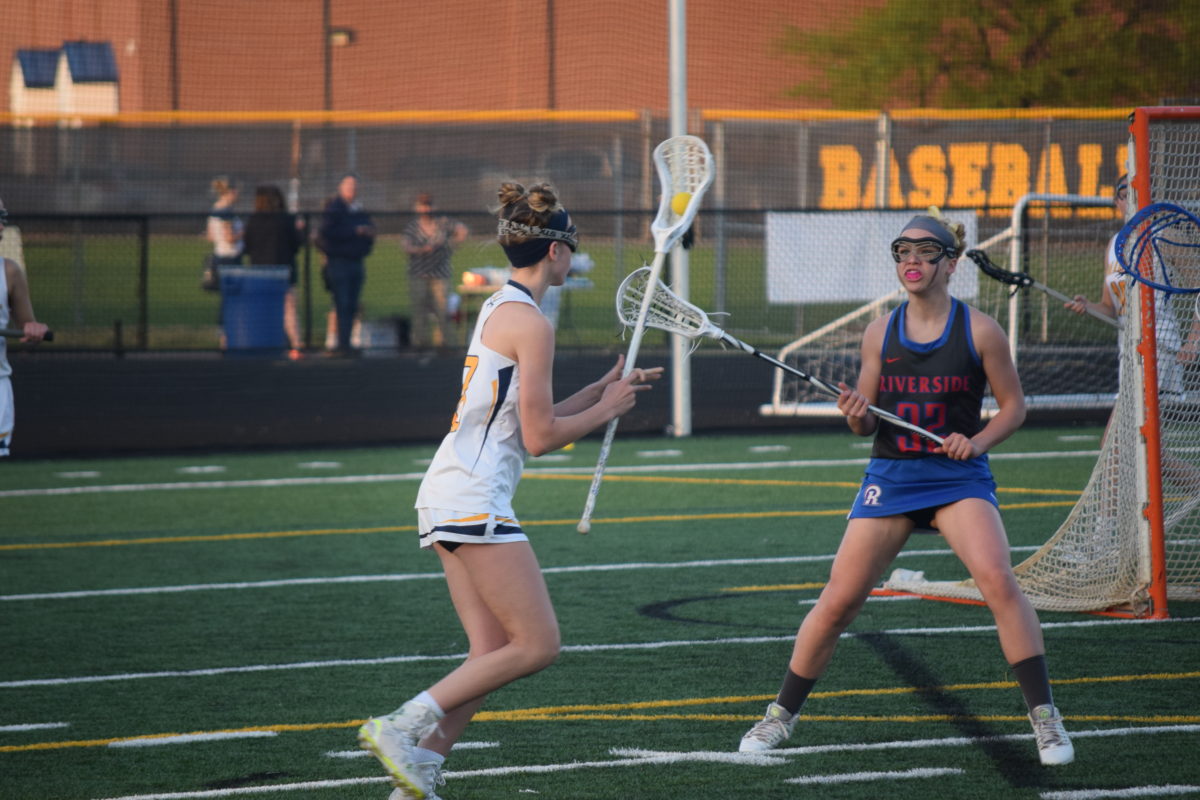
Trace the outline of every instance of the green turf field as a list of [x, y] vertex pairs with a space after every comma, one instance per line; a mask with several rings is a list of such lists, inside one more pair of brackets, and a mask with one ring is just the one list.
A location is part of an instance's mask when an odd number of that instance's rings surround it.
[[[1052, 677], [1077, 750], [1074, 765], [1042, 769], [986, 608], [908, 599], [873, 599], [852, 627], [786, 748], [763, 756], [737, 756], [737, 742], [779, 687], [795, 628], [825, 580], [867, 452], [863, 440], [843, 434], [772, 434], [721, 437], [618, 439], [589, 537], [574, 532], [599, 442], [531, 460], [515, 505], [534, 542], [558, 610], [564, 647], [557, 665], [494, 693], [448, 763], [444, 800], [537, 796], [559, 798], [846, 797], [1086, 800], [1090, 798], [1200, 794], [1200, 604], [1175, 604], [1169, 621], [1133, 622], [1094, 616], [1042, 613]], [[102, 798], [387, 798], [389, 789], [378, 766], [355, 748], [355, 729], [366, 716], [389, 711], [448, 671], [467, 649], [432, 556], [416, 549], [412, 504], [431, 446], [388, 449], [3, 463], [0, 472], [0, 796], [8, 800], [98, 800]], [[1099, 444], [1099, 428], [1026, 428], [1003, 445], [992, 461], [1017, 561], [1054, 531], [1087, 479]], [[896, 563], [941, 579], [964, 576], [940, 538], [919, 535]]]
[[[133, 236], [95, 235], [79, 236], [61, 233], [27, 236], [24, 248], [38, 315], [53, 324], [57, 348], [111, 349], [115, 321], [121, 321], [125, 346], [137, 346], [137, 326], [142, 314], [137, 241]], [[148, 349], [217, 349], [219, 345], [219, 294], [199, 289], [201, 262], [210, 248], [202, 237], [161, 234], [149, 237], [144, 294]], [[618, 284], [632, 269], [653, 258], [653, 242], [640, 239], [625, 241], [619, 253], [612, 239], [591, 239], [580, 248], [594, 259], [596, 265], [587, 275], [592, 287], [573, 290], [561, 309], [562, 324], [571, 331], [562, 344], [584, 346], [608, 345], [616, 333], [612, 301]], [[782, 305], [766, 306], [762, 247], [740, 244], [727, 249], [727, 269], [738, 276], [724, 298], [723, 309], [731, 313], [731, 327], [765, 346], [780, 346], [794, 338], [796, 309]], [[362, 317], [369, 321], [410, 314], [406, 260], [397, 235], [382, 236], [366, 262], [367, 277], [362, 296]], [[506, 265], [503, 254], [491, 235], [468, 240], [454, 252], [454, 287], [466, 270]], [[715, 268], [713, 247], [705, 246], [692, 251], [693, 300], [714, 309]], [[311, 251], [313, 346], [323, 345], [330, 299], [320, 280], [320, 252]], [[808, 325], [817, 326], [848, 310], [843, 304], [808, 310]], [[302, 326], [304, 317], [304, 282], [297, 287]], [[648, 337], [651, 343], [666, 334], [651, 332]]]

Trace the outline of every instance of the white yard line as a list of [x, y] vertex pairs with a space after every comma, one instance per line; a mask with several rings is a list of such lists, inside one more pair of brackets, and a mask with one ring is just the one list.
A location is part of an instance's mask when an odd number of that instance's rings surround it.
[[[465, 742], [455, 742], [452, 746], [452, 751], [489, 749], [499, 748], [500, 743], [493, 741], [469, 741]], [[373, 753], [360, 749], [355, 750], [329, 751], [324, 754], [326, 757], [349, 760], [374, 757]]]
[[[460, 661], [466, 658], [466, 652], [442, 655], [415, 655], [236, 666], [218, 668], [17, 680], [0, 682], [0, 689], [169, 678], [206, 677], [229, 674], [384, 665], [419, 662]], [[669, 648], [755, 644], [794, 641], [794, 634], [776, 636], [735, 637], [707, 640], [668, 640], [653, 642], [562, 645], [561, 653], [652, 650]], [[1160, 625], [1198, 623], [1200, 617], [1160, 619], [1093, 619], [1068, 622], [1041, 623], [1042, 630], [1069, 629], [1123, 625]], [[963, 626], [893, 629], [844, 633], [842, 638], [888, 635], [948, 635], [994, 631], [996, 626]]]
[[54, 722], [52, 723], [39, 723], [17, 724], [0, 725], [0, 733], [19, 732], [67, 728], [71, 725], [66, 722]]
[[184, 734], [165, 736], [154, 736], [122, 740], [108, 744], [108, 748], [135, 748], [155, 746], [185, 744], [235, 739], [256, 738], [269, 738], [279, 736], [277, 731], [238, 731], [236, 732], [223, 732]]
[[1106, 800], [1120, 798], [1160, 797], [1200, 793], [1200, 785], [1152, 785], [1119, 789], [1067, 790], [1063, 791], [1044, 792], [1039, 796], [1044, 800]]
[[[818, 752], [849, 752], [859, 750], [914, 749], [969, 746], [992, 740], [1031, 739], [1033, 734], [1017, 734], [1009, 736], [983, 737], [957, 737], [872, 743], [852, 743], [819, 747], [788, 748], [759, 753], [743, 753], [720, 751], [665, 751], [630, 748], [615, 748], [608, 751], [616, 759], [513, 766], [444, 772], [447, 781], [466, 778], [559, 773], [587, 769], [631, 767], [702, 762], [755, 767], [788, 765], [790, 758]], [[199, 800], [346, 787], [389, 782], [387, 777], [370, 777], [187, 792], [175, 792], [112, 797], [104, 800]], [[788, 784], [833, 784], [838, 782], [937, 777], [964, 773], [960, 769], [927, 767], [900, 771], [850, 773], [785, 779]], [[1152, 788], [1162, 795], [1200, 791], [1200, 786], [1168, 786], [1118, 790], [1083, 790], [1042, 793], [1042, 800], [1098, 800], [1112, 798], [1153, 796]], [[1200, 732], [1199, 725], [1181, 725], [1126, 728], [1072, 732], [1073, 738], [1185, 733]]]
[[808, 776], [786, 779], [783, 783], [802, 785], [828, 785], [846, 783], [921, 778], [930, 778], [964, 774], [964, 770], [957, 768], [913, 768], [908, 770], [898, 771], [873, 771], [824, 775]]
[[[322, 585], [385, 582], [404, 582], [418, 580], [442, 580], [445, 576], [440, 572], [340, 576], [284, 579], [246, 582], [230, 582], [149, 587], [139, 587], [0, 595], [0, 602], [81, 599], [89, 598], [165, 594], [201, 591], [221, 591]], [[816, 563], [833, 561], [833, 553], [808, 556], [789, 556], [750, 558], [713, 559], [673, 562], [632, 562], [609, 564], [579, 565], [543, 568], [542, 572], [547, 575], [636, 570], [660, 570], [803, 563]], [[897, 558], [945, 556], [953, 556], [953, 551], [946, 549], [930, 550], [910, 550], [901, 552]], [[1037, 546], [1011, 547], [1012, 552], [1037, 550]]]
[[[21, 489], [0, 491], [0, 498], [55, 496], [86, 494], [217, 489], [294, 487], [299, 486], [417, 481], [424, 477], [424, 472], [346, 476], [320, 476], [243, 480], [187, 481]], [[674, 472], [737, 471], [788, 468], [822, 468], [866, 465], [868, 457], [854, 458], [748, 462], [634, 465], [606, 468], [607, 474]], [[1099, 450], [1055, 451], [1024, 453], [991, 453], [988, 458], [993, 461], [1062, 458], [1096, 458]], [[525, 474], [592, 474], [594, 467], [536, 467], [525, 470]]]

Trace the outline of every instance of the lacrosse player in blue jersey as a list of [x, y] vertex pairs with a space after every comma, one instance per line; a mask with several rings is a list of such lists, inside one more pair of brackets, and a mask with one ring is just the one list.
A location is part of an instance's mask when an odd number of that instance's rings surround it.
[[[750, 753], [775, 748], [790, 735], [805, 699], [830, 662], [839, 639], [914, 529], [939, 531], [967, 569], [996, 620], [1001, 648], [1025, 696], [1042, 764], [1055, 765], [1073, 761], [1073, 748], [1051, 696], [1040, 623], [1013, 575], [1007, 538], [999, 513], [986, 453], [1013, 433], [1025, 420], [1024, 396], [1004, 332], [993, 319], [951, 296], [948, 285], [964, 246], [963, 225], [949, 222], [932, 208], [929, 215], [916, 215], [891, 244], [898, 277], [908, 294], [906, 302], [867, 328], [862, 345], [862, 365], [856, 389], [840, 383], [839, 409], [856, 435], [875, 435], [872, 455], [824, 590], [800, 626], [782, 688], [763, 716], [742, 738], [739, 749]], [[870, 403], [943, 437], [941, 446], [872, 414]], [[981, 420], [981, 402], [989, 385], [1000, 411], [984, 424]]]

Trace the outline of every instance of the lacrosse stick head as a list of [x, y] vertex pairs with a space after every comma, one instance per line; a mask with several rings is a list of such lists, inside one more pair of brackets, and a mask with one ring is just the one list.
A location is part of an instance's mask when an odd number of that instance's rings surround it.
[[972, 261], [988, 276], [1001, 283], [1010, 285], [1016, 288], [1029, 288], [1034, 280], [1026, 273], [1009, 271], [1000, 267], [993, 262], [985, 251], [978, 249], [970, 249], [965, 252], [966, 257]]
[[703, 140], [693, 135], [681, 135], [662, 140], [653, 152], [653, 159], [659, 178], [661, 197], [657, 215], [651, 227], [658, 252], [667, 252], [692, 224], [704, 195], [713, 181], [715, 174], [715, 166], [712, 154]]
[[651, 295], [644, 325], [692, 339], [705, 335], [719, 339], [723, 332], [710, 322], [707, 313], [677, 296], [662, 281], [656, 281], [654, 287], [650, 285], [652, 267], [644, 266], [629, 274], [619, 286], [616, 297], [616, 311], [621, 323], [628, 328], [636, 326], [648, 291]]
[[1141, 283], [1171, 294], [1188, 293], [1200, 293], [1200, 218], [1186, 208], [1170, 203], [1153, 203], [1139, 210], [1126, 224], [1118, 234], [1115, 244], [1117, 258], [1123, 271]]

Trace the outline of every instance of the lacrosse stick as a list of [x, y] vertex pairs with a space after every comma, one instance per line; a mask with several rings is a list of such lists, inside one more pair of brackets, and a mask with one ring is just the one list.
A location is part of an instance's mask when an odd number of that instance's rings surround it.
[[[769, 363], [806, 381], [818, 389], [836, 398], [842, 393], [837, 386], [772, 357], [727, 333], [711, 322], [705, 312], [677, 296], [659, 281], [656, 290], [647, 291], [651, 279], [649, 268], [642, 267], [626, 278], [619, 288], [617, 298], [617, 313], [623, 324], [633, 324], [635, 310], [645, 304], [646, 298], [650, 299], [649, 312], [644, 320], [646, 325], [691, 339], [706, 336], [726, 343]], [[944, 439], [896, 415], [870, 404], [869, 410], [888, 422], [913, 432], [939, 445], [944, 444]]]
[[[680, 135], [664, 140], [654, 149], [653, 160], [658, 174], [661, 193], [659, 208], [651, 229], [655, 242], [655, 258], [650, 269], [656, 282], [661, 273], [665, 257], [690, 227], [696, 215], [703, 197], [715, 177], [715, 167], [711, 153], [702, 139], [689, 135]], [[590, 521], [618, 422], [615, 417], [607, 426], [593, 478], [577, 530], [584, 535], [590, 530]], [[645, 319], [650, 298], [647, 299], [632, 325], [633, 330], [623, 368], [623, 378], [633, 370], [645, 327]]]
[[[1006, 270], [996, 265], [983, 250], [972, 249], [966, 251], [965, 255], [973, 261], [988, 276], [1002, 283], [1019, 288], [1033, 288], [1043, 292], [1052, 297], [1066, 303], [1074, 303], [1074, 298], [1041, 283], [1027, 273]], [[1097, 319], [1116, 327], [1120, 327], [1120, 321], [1102, 312], [1089, 307], [1085, 307], [1086, 312]]]
[[1153, 203], [1138, 211], [1118, 233], [1115, 248], [1122, 270], [1141, 283], [1168, 294], [1185, 294], [1200, 293], [1200, 218], [1185, 208], [1169, 203]]
[[[22, 338], [25, 334], [23, 330], [19, 328], [0, 328], [0, 336], [7, 338]], [[47, 331], [42, 340], [43, 341], [49, 342], [54, 340], [54, 336], [53, 331]]]

